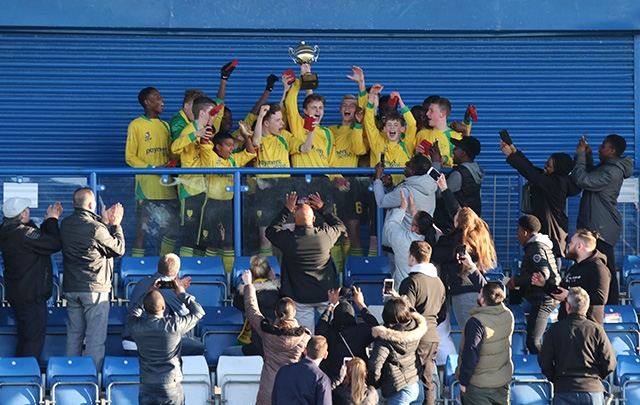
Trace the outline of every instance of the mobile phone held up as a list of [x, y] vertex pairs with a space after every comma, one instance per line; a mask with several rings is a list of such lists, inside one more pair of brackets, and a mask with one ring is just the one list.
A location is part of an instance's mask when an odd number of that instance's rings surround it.
[[380, 158], [379, 163], [380, 161], [380, 165], [383, 169], [385, 166], [385, 152], [381, 152], [380, 154]]
[[466, 245], [461, 245], [456, 249], [456, 253], [458, 260], [460, 260], [465, 257], [467, 252], [466, 249]]
[[506, 129], [504, 129], [498, 132], [502, 141], [508, 145], [512, 145], [513, 143], [513, 142], [510, 135]]
[[159, 289], [172, 289], [174, 288], [174, 284], [173, 280], [169, 279], [160, 279], [159, 281], [158, 279], [157, 285]]
[[433, 167], [430, 167], [427, 173], [434, 181], [438, 181], [439, 177], [440, 179], [441, 174], [438, 170]]
[[383, 291], [383, 295], [388, 296], [390, 296], [392, 291], [394, 287], [394, 280], [392, 279], [386, 279], [384, 280]]

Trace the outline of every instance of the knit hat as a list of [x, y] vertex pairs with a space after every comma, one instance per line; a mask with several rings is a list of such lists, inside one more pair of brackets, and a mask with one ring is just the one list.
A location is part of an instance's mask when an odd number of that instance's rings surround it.
[[518, 223], [519, 226], [526, 231], [534, 234], [539, 232], [541, 228], [541, 224], [537, 217], [533, 215], [526, 215], [519, 218]]
[[31, 200], [27, 198], [16, 197], [12, 197], [5, 201], [3, 208], [3, 213], [4, 217], [8, 218], [12, 218], [16, 217], [22, 213], [26, 208], [30, 206]]
[[333, 323], [339, 325], [339, 327], [347, 326], [356, 323], [355, 316], [354, 308], [348, 301], [343, 301], [335, 307], [333, 313]]
[[480, 142], [477, 138], [470, 136], [466, 136], [459, 140], [451, 138], [451, 142], [454, 146], [464, 150], [468, 157], [473, 161], [477, 155], [481, 152], [481, 146]]
[[574, 165], [572, 157], [566, 153], [555, 153], [550, 156], [554, 162], [554, 172], [561, 176], [568, 175], [572, 170]]

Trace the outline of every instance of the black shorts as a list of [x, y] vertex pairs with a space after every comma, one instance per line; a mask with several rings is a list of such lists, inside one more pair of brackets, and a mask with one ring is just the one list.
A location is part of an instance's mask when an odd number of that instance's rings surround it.
[[216, 248], [233, 246], [233, 200], [217, 200], [208, 198], [205, 205], [204, 210], [200, 240], [200, 244], [212, 248]]
[[366, 187], [364, 190], [360, 180], [356, 177], [346, 177], [350, 184], [350, 189], [344, 193], [334, 186], [333, 191], [333, 196], [334, 210], [342, 221], [361, 219], [366, 216], [364, 199], [366, 198], [365, 192], [367, 192]]

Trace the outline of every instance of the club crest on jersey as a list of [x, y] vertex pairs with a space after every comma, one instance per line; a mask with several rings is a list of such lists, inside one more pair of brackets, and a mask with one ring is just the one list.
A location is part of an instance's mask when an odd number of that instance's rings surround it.
[[193, 216], [193, 210], [187, 210], [186, 213], [188, 218], [192, 218]]
[[146, 132], [144, 136], [145, 137], [145, 141], [149, 141], [151, 140], [151, 136], [149, 132]]

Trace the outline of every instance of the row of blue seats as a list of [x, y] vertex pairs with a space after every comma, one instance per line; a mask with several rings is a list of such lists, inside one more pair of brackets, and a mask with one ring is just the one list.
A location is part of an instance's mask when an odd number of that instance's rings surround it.
[[[91, 357], [56, 357], [49, 358], [43, 382], [38, 363], [34, 357], [20, 358], [0, 357], [0, 402], [5, 405], [33, 405], [47, 403], [54, 403], [58, 405], [69, 405], [107, 403], [114, 405], [133, 405], [138, 403], [139, 379], [139, 362], [137, 357], [105, 357], [100, 379]], [[183, 358], [182, 370], [185, 378], [183, 384], [187, 403], [209, 403], [212, 397], [211, 382], [208, 368], [201, 356], [191, 356]]]

